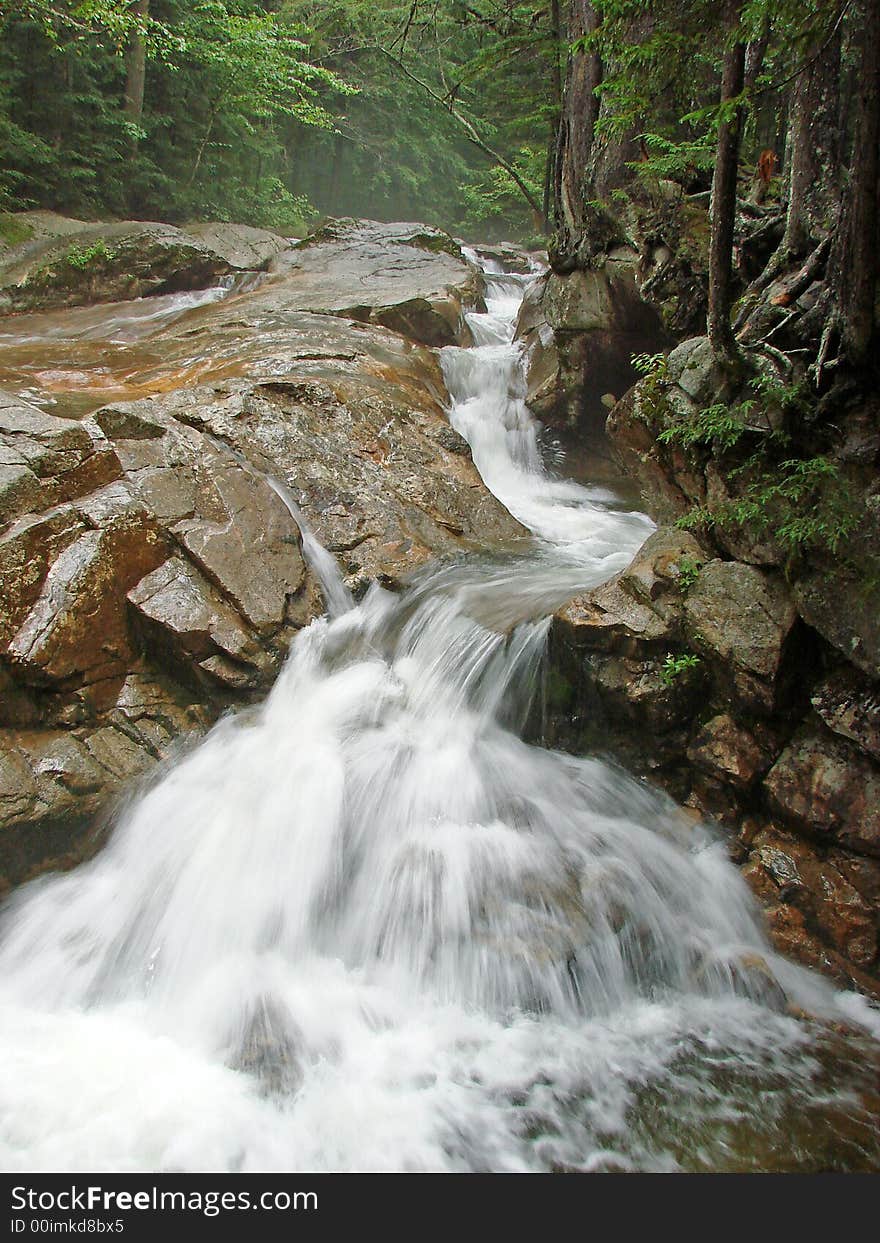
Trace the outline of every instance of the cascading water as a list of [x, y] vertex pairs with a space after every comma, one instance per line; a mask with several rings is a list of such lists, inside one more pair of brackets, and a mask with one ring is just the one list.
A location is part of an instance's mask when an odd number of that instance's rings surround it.
[[[537, 538], [525, 556], [474, 559], [428, 572], [399, 598], [376, 587], [354, 608], [325, 552], [307, 534], [306, 553], [326, 583], [333, 614], [303, 631], [265, 705], [221, 722], [204, 743], [167, 770], [123, 816], [108, 846], [91, 864], [22, 889], [7, 906], [0, 953], [3, 1009], [0, 1019], [0, 1157], [5, 1168], [28, 1170], [539, 1170], [865, 1167], [878, 1159], [861, 1104], [862, 1038], [831, 1035], [821, 1016], [870, 1023], [871, 1012], [768, 950], [746, 887], [709, 831], [684, 821], [670, 802], [606, 763], [529, 747], [518, 736], [536, 684], [549, 612], [577, 589], [599, 582], [624, 564], [651, 528], [644, 517], [620, 512], [600, 492], [553, 479], [543, 470], [512, 336], [520, 282], [490, 274], [487, 315], [469, 317], [478, 347], [443, 352], [454, 426], [469, 438], [482, 477]], [[816, 1017], [804, 1022], [786, 1013], [784, 996]]]

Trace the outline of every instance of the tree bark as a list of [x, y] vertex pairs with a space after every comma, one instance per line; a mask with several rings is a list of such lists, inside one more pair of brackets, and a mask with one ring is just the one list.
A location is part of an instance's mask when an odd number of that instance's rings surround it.
[[[568, 62], [556, 160], [556, 224], [560, 234], [571, 243], [580, 237], [587, 224], [587, 187], [589, 183], [589, 166], [599, 111], [599, 101], [596, 91], [602, 80], [602, 61], [597, 51], [572, 53]], [[593, 34], [598, 27], [598, 17], [589, 0], [570, 0], [567, 36], [570, 43]], [[570, 248], [563, 243], [562, 249]]]
[[788, 256], [800, 257], [831, 231], [839, 197], [839, 99], [841, 42], [838, 30], [796, 79], [790, 105], [788, 149], [788, 197], [786, 225], [782, 248]]
[[[738, 160], [743, 119], [742, 109], [738, 108], [733, 115], [720, 123], [717, 142], [710, 211], [711, 231], [710, 236], [708, 334], [716, 357], [721, 363], [730, 364], [739, 356], [730, 320], [732, 279], [732, 257], [735, 221]], [[724, 55], [721, 94], [722, 104], [738, 97], [743, 91], [745, 64], [745, 45], [738, 39]], [[733, 10], [733, 21], [739, 19], [738, 5]]]
[[554, 192], [557, 151], [562, 114], [563, 84], [560, 60], [560, 53], [562, 37], [562, 26], [559, 0], [551, 0], [550, 11], [550, 37], [552, 49], [551, 70], [554, 104], [554, 115], [551, 122], [551, 131], [549, 137], [542, 206], [544, 231], [549, 234]]
[[833, 267], [840, 275], [839, 303], [843, 352], [851, 365], [858, 367], [870, 361], [877, 336], [875, 317], [878, 278], [880, 274], [878, 212], [880, 128], [880, 0], [860, 0], [856, 29], [860, 45], [859, 72], [856, 83], [855, 115], [851, 163], [839, 235], [841, 239], [840, 257]]
[[[125, 58], [126, 74], [124, 109], [126, 120], [139, 127], [143, 115], [146, 65], [146, 49], [143, 34], [140, 29], [135, 29], [131, 36]], [[134, 0], [133, 11], [139, 22], [145, 22], [149, 15], [150, 0]], [[136, 153], [138, 142], [136, 135], [131, 137], [130, 144], [131, 156]]]

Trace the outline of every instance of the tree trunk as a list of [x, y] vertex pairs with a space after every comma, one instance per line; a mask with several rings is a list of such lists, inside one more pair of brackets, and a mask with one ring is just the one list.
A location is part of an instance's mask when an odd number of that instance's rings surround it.
[[833, 223], [839, 198], [840, 143], [839, 138], [840, 35], [838, 30], [826, 44], [813, 52], [814, 57], [796, 80], [790, 105], [788, 151], [788, 201], [785, 233], [781, 247], [788, 256], [799, 257], [829, 233]]
[[855, 116], [849, 178], [839, 232], [841, 240], [840, 259], [833, 265], [840, 277], [839, 304], [843, 352], [851, 365], [860, 366], [869, 361], [876, 336], [875, 308], [880, 271], [878, 213], [880, 126], [880, 0], [861, 0], [856, 17], [857, 39], [861, 46], [860, 67], [856, 83]]
[[552, 49], [551, 71], [554, 105], [554, 113], [551, 123], [546, 164], [542, 205], [544, 233], [549, 233], [553, 200], [558, 139], [562, 115], [563, 85], [560, 55], [562, 36], [560, 5], [559, 0], [551, 0], [550, 11], [550, 37]]
[[[719, 125], [710, 209], [711, 231], [710, 237], [708, 333], [716, 359], [725, 364], [733, 363], [738, 354], [730, 319], [732, 279], [732, 255], [735, 223], [738, 159], [743, 117], [740, 108]], [[741, 94], [744, 85], [745, 45], [738, 40], [725, 54], [722, 73], [721, 102], [733, 100]], [[734, 20], [738, 19], [738, 5], [734, 9]]]
[[[134, 125], [139, 126], [143, 115], [146, 65], [146, 49], [143, 34], [140, 29], [136, 29], [131, 36], [125, 58], [126, 75], [124, 111], [127, 120]], [[134, 0], [133, 11], [139, 22], [145, 22], [149, 15], [150, 0]], [[131, 155], [136, 153], [138, 141], [136, 136], [132, 136], [130, 141]]]
[[[560, 234], [561, 249], [567, 249], [578, 240], [587, 225], [586, 188], [589, 183], [589, 165], [599, 111], [599, 101], [596, 91], [602, 80], [602, 62], [597, 52], [575, 52], [569, 57], [556, 159], [556, 223]], [[594, 33], [598, 26], [598, 19], [590, 0], [570, 0], [567, 37], [570, 43]]]

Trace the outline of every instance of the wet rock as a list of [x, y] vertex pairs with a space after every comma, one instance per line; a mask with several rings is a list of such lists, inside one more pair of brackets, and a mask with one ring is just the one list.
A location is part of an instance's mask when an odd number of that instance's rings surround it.
[[641, 299], [636, 278], [636, 263], [631, 252], [621, 249], [610, 254], [602, 267], [579, 270], [563, 275], [553, 272], [535, 282], [527, 292], [517, 328], [517, 337], [524, 341], [528, 402], [542, 419], [556, 425], [604, 425], [605, 413], [602, 397], [609, 393], [621, 396], [638, 378], [630, 362], [633, 354], [658, 351], [666, 341], [657, 313]]
[[742, 563], [713, 560], [704, 565], [685, 601], [684, 609], [688, 633], [695, 648], [729, 677], [731, 693], [741, 703], [758, 711], [771, 712], [776, 702], [777, 678], [782, 663], [784, 646], [796, 619], [796, 611], [781, 577]]
[[0, 652], [6, 650], [36, 602], [51, 567], [61, 553], [86, 531], [86, 524], [72, 505], [66, 505], [37, 516], [29, 515], [18, 520], [0, 534], [0, 571], [5, 589], [0, 600]]
[[74, 679], [83, 682], [97, 682], [126, 670], [133, 656], [123, 598], [128, 588], [167, 557], [169, 548], [155, 519], [119, 485], [111, 485], [103, 496], [95, 493], [78, 509], [79, 516], [98, 527], [86, 530], [55, 556], [28, 615], [6, 646], [5, 655], [23, 680], [37, 685]]
[[174, 525], [174, 533], [193, 561], [231, 602], [246, 620], [260, 633], [275, 633], [286, 620], [288, 601], [300, 593], [305, 581], [305, 568], [300, 551], [300, 533], [287, 508], [260, 476], [249, 473], [237, 467], [218, 468], [213, 478], [215, 492], [224, 512], [220, 520], [187, 519]]
[[7, 744], [0, 751], [0, 829], [5, 829], [18, 823], [32, 812], [37, 800], [36, 781], [26, 758], [17, 747], [11, 747]]
[[677, 611], [681, 608], [684, 598], [706, 560], [706, 555], [701, 545], [691, 534], [673, 527], [660, 527], [642, 545], [627, 568], [620, 576], [620, 584], [634, 599], [643, 601], [662, 613], [670, 606]]
[[654, 656], [681, 638], [685, 582], [697, 573], [705, 558], [699, 543], [690, 534], [671, 528], [660, 528], [645, 541], [627, 568], [608, 582], [574, 599], [557, 613], [553, 623], [559, 639], [573, 649], [646, 657]]
[[154, 758], [148, 748], [139, 745], [124, 731], [112, 725], [107, 725], [87, 734], [85, 744], [92, 758], [112, 779], [113, 786], [117, 787], [149, 772], [153, 765]]
[[171, 557], [156, 570], [144, 577], [128, 594], [128, 599], [140, 620], [148, 648], [153, 650], [160, 661], [169, 660], [184, 679], [198, 677], [198, 669], [235, 689], [257, 686], [275, 671], [273, 663], [237, 614], [193, 567], [179, 557]]
[[204, 288], [231, 270], [231, 265], [205, 243], [172, 226], [150, 222], [128, 221], [90, 224], [55, 237], [32, 240], [6, 253], [0, 260], [0, 308], [18, 312], [124, 300], [152, 294]]
[[811, 699], [812, 707], [828, 729], [840, 736], [853, 742], [866, 754], [880, 762], [880, 688], [865, 682], [854, 670], [844, 668], [831, 675], [816, 688]]
[[630, 656], [644, 655], [664, 649], [673, 638], [673, 629], [667, 621], [649, 606], [633, 598], [618, 580], [613, 580], [583, 596], [577, 597], [559, 611], [554, 620], [560, 641], [568, 644], [572, 649], [620, 654]]
[[706, 723], [698, 733], [688, 748], [687, 753], [689, 760], [700, 769], [728, 784], [744, 790], [749, 789], [769, 766], [771, 758], [747, 729], [737, 724], [732, 717], [726, 714], [719, 714]]
[[293, 244], [290, 240], [273, 231], [245, 225], [222, 222], [197, 222], [185, 225], [185, 233], [201, 242], [226, 262], [231, 269], [249, 271], [264, 270], [274, 258]]
[[0, 524], [19, 516], [43, 510], [119, 479], [122, 473], [119, 461], [99, 429], [53, 416], [22, 400], [0, 391], [0, 469], [7, 471], [5, 489], [0, 475]]
[[462, 317], [464, 309], [480, 304], [483, 277], [465, 260], [452, 237], [420, 225], [366, 221], [339, 221], [271, 261], [270, 272], [284, 277], [283, 295], [287, 307], [348, 318], [385, 327], [423, 344], [436, 347], [469, 342], [470, 338]]
[[806, 726], [786, 748], [765, 778], [765, 789], [772, 807], [803, 833], [866, 855], [880, 856], [880, 769], [845, 740]]
[[875, 904], [846, 875], [847, 857], [834, 850], [824, 857], [819, 856], [811, 846], [791, 833], [770, 825], [755, 836], [744, 873], [751, 886], [770, 908], [780, 905], [795, 909], [802, 918], [775, 919], [783, 935], [783, 948], [815, 966], [817, 954], [814, 938], [824, 947], [836, 951], [856, 968], [869, 971], [877, 962], [878, 932]]
[[449, 442], [445, 415], [429, 394], [391, 378], [379, 382], [367, 371], [339, 373], [332, 383], [307, 374], [254, 385], [234, 382], [212, 391], [194, 390], [151, 400], [148, 407], [234, 448], [260, 468], [276, 475], [289, 487], [318, 538], [338, 559], [351, 584], [370, 577], [390, 586], [398, 585], [418, 567], [439, 554], [504, 543], [522, 537], [523, 530], [485, 488], [459, 441]]

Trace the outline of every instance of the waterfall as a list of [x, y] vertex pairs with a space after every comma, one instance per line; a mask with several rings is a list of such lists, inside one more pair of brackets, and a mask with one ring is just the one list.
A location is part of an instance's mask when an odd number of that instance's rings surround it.
[[[818, 1050], [822, 1025], [793, 1018], [790, 1004], [826, 1016], [870, 1019], [858, 1002], [770, 951], [748, 890], [712, 830], [686, 820], [669, 800], [600, 758], [577, 758], [528, 745], [519, 737], [537, 682], [549, 613], [570, 595], [620, 569], [651, 529], [644, 516], [622, 513], [605, 493], [551, 476], [542, 465], [537, 427], [524, 402], [520, 355], [511, 337], [523, 281], [490, 272], [486, 314], [469, 316], [477, 347], [442, 352], [454, 426], [467, 437], [484, 481], [536, 537], [525, 555], [473, 558], [428, 570], [398, 597], [374, 585], [355, 607], [326, 551], [309, 536], [306, 554], [323, 581], [332, 613], [299, 634], [274, 689], [259, 709], [222, 720], [203, 743], [163, 772], [123, 815], [102, 854], [70, 873], [24, 886], [6, 905], [0, 945], [0, 1161], [6, 1169], [199, 1171], [556, 1170], [723, 1168], [725, 1163], [804, 1142], [829, 1111], [850, 1108], [855, 1089], [838, 1062], [830, 1083]], [[289, 491], [273, 484], [297, 516]]]

